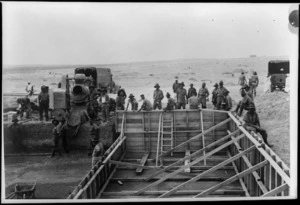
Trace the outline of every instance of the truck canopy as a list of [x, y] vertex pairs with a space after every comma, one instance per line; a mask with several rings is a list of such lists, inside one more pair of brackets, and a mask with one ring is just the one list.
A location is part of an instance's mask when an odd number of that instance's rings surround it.
[[289, 61], [279, 60], [275, 60], [277, 61], [269, 61], [268, 66], [268, 75], [275, 74], [288, 74], [289, 72]]

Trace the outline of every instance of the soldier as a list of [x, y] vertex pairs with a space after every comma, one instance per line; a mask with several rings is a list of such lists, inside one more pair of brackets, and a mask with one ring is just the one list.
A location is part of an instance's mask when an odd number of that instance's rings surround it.
[[104, 158], [104, 147], [103, 142], [102, 144], [100, 137], [97, 141], [97, 143], [94, 147], [94, 149], [92, 155], [92, 167], [94, 167], [99, 161], [101, 164]]
[[19, 111], [21, 120], [23, 117], [24, 112], [26, 112], [26, 119], [29, 119], [31, 114], [31, 106], [30, 99], [28, 97], [27, 95], [25, 98], [19, 98], [18, 97], [17, 102], [20, 106], [20, 110]]
[[216, 82], [214, 86], [215, 88], [212, 92], [212, 102], [214, 106], [214, 109], [216, 109], [217, 101], [217, 95], [218, 85]]
[[187, 93], [186, 89], [182, 88], [186, 85], [183, 84], [185, 83], [183, 82], [179, 84], [179, 88], [177, 90], [177, 109], [181, 109], [181, 108], [185, 109], [186, 104], [187, 100]]
[[147, 99], [145, 97], [143, 93], [141, 96], [141, 98], [143, 102], [142, 106], [141, 107], [138, 111], [139, 112], [142, 110], [147, 111], [151, 111], [152, 110], [152, 106], [151, 102]]
[[188, 96], [187, 97], [188, 99], [193, 96], [194, 92], [196, 97], [197, 96], [197, 92], [195, 88], [194, 89], [193, 84], [190, 84], [190, 88], [188, 90]]
[[217, 110], [220, 110], [222, 102], [224, 105], [225, 98], [225, 94], [228, 90], [224, 87], [223, 86], [223, 81], [220, 81], [219, 83], [219, 87], [217, 91]]
[[125, 109], [124, 105], [125, 107], [125, 100], [127, 96], [125, 91], [123, 88], [119, 90], [117, 95], [116, 102], [116, 109], [119, 110], [123, 110]]
[[246, 78], [244, 74], [244, 72], [242, 72], [239, 78], [238, 84], [241, 86], [245, 86], [243, 85], [247, 84]]
[[245, 90], [246, 94], [253, 100], [253, 95], [252, 91], [248, 85], [246, 83], [240, 90], [241, 93], [241, 90]]
[[99, 106], [97, 99], [97, 96], [101, 94], [96, 90], [94, 85], [90, 85], [89, 88], [90, 92], [90, 96], [88, 109], [89, 113], [88, 111], [90, 117], [93, 118], [97, 119], [98, 118], [98, 114]]
[[15, 113], [12, 117], [12, 123], [8, 125], [8, 129], [14, 145], [18, 148], [16, 149], [20, 149], [24, 150], [25, 148], [22, 142], [22, 139], [24, 135], [24, 127], [18, 123], [17, 115]]
[[173, 84], [173, 92], [176, 93], [177, 93], [177, 90], [179, 87], [178, 79], [177, 78]]
[[256, 95], [256, 89], [259, 83], [259, 79], [257, 75], [256, 71], [254, 71], [252, 77], [251, 75], [251, 80], [249, 80], [249, 85], [253, 94], [254, 98]]
[[42, 86], [41, 89], [41, 91], [38, 97], [39, 105], [39, 111], [40, 117], [40, 121], [43, 121], [43, 112], [45, 112], [45, 117], [47, 122], [49, 119], [48, 113], [49, 105], [49, 95], [45, 88], [45, 86]]
[[198, 96], [199, 99], [201, 104], [202, 104], [202, 108], [206, 108], [206, 102], [208, 98], [209, 94], [209, 92], [207, 88], [206, 87], [205, 88], [206, 84], [204, 81], [202, 84], [202, 88], [199, 89]]
[[197, 94], [193, 92], [192, 95], [188, 100], [190, 109], [199, 109], [200, 100], [197, 96]]
[[95, 124], [93, 119], [91, 119], [89, 120], [90, 124], [89, 135], [90, 143], [90, 147], [89, 151], [88, 156], [91, 156], [92, 154], [92, 152], [96, 144], [98, 143], [99, 139], [99, 131], [100, 127]]
[[168, 100], [167, 105], [164, 109], [164, 112], [174, 110], [176, 106], [175, 100], [174, 99], [170, 97], [170, 93], [168, 91], [166, 95], [166, 96]]
[[228, 111], [230, 111], [232, 108], [232, 100], [230, 95], [228, 94], [231, 92], [228, 91], [226, 92], [225, 93], [226, 107], [225, 109]]
[[131, 110], [133, 111], [137, 111], [138, 109], [138, 103], [133, 94], [130, 94], [129, 97], [129, 99], [127, 103], [126, 110], [127, 112], [129, 104], [131, 104]]
[[52, 151], [51, 158], [55, 156], [56, 152], [58, 152], [60, 156], [62, 156], [59, 145], [60, 144], [61, 136], [61, 124], [58, 120], [54, 119], [53, 121], [52, 119], [52, 125], [53, 123], [54, 127], [52, 131], [52, 135], [53, 147]]
[[256, 133], [260, 133], [263, 139], [263, 140], [269, 147], [273, 147], [273, 145], [268, 143], [267, 139], [268, 137], [266, 130], [265, 130], [261, 128], [259, 119], [257, 113], [256, 113], [254, 104], [250, 104], [248, 108], [248, 112], [244, 115], [243, 120], [244, 122], [243, 127], [250, 132], [253, 131]]
[[30, 82], [28, 82], [28, 84], [25, 89], [26, 93], [27, 91], [28, 96], [32, 96], [34, 91], [33, 88], [33, 84], [32, 86]]
[[156, 89], [153, 94], [154, 103], [153, 104], [153, 109], [155, 110], [157, 107], [160, 111], [162, 108], [161, 101], [164, 97], [163, 92], [159, 89], [160, 87], [158, 83], [154, 86]]
[[110, 100], [108, 94], [107, 96], [107, 92], [106, 89], [103, 89], [102, 91], [102, 95], [100, 100], [101, 102], [101, 106], [102, 114], [103, 122], [106, 122], [109, 117], [109, 102]]
[[239, 102], [236, 108], [235, 112], [240, 116], [241, 116], [244, 109], [247, 110], [251, 103], [252, 104], [254, 105], [254, 103], [252, 99], [247, 95], [245, 90], [242, 90], [241, 93], [242, 98]]

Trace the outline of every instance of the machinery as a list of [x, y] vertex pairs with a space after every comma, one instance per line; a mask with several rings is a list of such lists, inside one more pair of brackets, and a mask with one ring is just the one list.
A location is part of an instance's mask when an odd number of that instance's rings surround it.
[[281, 90], [285, 89], [287, 74], [289, 74], [289, 61], [277, 60], [274, 61], [269, 61], [268, 66], [268, 77], [270, 77], [271, 75], [270, 82], [271, 80], [270, 91], [272, 92], [277, 88]]

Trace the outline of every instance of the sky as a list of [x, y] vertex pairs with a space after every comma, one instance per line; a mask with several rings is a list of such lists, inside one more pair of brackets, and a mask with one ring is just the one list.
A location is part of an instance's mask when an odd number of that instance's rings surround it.
[[2, 2], [3, 40], [3, 65], [26, 65], [41, 64], [48, 65], [71, 64], [104, 64], [164, 60], [199, 58], [232, 58], [249, 57], [249, 55], [266, 56], [289, 56], [292, 47], [291, 38], [292, 34], [288, 28], [288, 17], [291, 4], [277, 4], [229, 3], [225, 4], [217, 3], [83, 3], [33, 2]]

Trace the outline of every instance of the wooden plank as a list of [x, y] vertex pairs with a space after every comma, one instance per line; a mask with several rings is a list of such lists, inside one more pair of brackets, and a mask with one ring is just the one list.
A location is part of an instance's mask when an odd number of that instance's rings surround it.
[[[240, 135], [235, 139], [228, 142], [224, 144], [203, 156], [200, 157], [189, 164], [163, 177], [159, 180], [153, 183], [146, 187], [145, 187], [136, 193], [138, 195], [142, 193], [146, 190], [154, 186], [159, 184], [164, 181], [168, 178], [173, 176], [182, 171], [186, 168], [191, 166], [201, 161], [205, 158], [212, 155], [217, 152], [227, 147], [231, 144], [236, 140], [240, 139], [240, 138], [244, 137], [244, 135]], [[191, 154], [189, 157], [192, 156]]]
[[[184, 165], [188, 165], [190, 163], [190, 159], [189, 157], [186, 161], [185, 159]], [[190, 155], [190, 150], [186, 150], [185, 157], [191, 156]], [[190, 173], [191, 172], [191, 168], [189, 167], [185, 169], [184, 172], [186, 172]]]
[[139, 164], [135, 164], [131, 163], [118, 161], [112, 160], [108, 160], [108, 162], [113, 164], [126, 166], [127, 167], [131, 167], [145, 169], [157, 169], [154, 167], [144, 166]]
[[238, 154], [226, 160], [210, 169], [183, 183], [177, 186], [171, 190], [165, 193], [158, 198], [161, 198], [166, 197], [171, 195], [171, 194], [175, 192], [182, 187], [186, 186], [188, 184], [196, 181], [202, 177], [212, 172], [213, 172], [226, 165], [229, 163], [230, 163], [249, 152], [255, 149], [255, 146], [253, 146], [249, 148], [241, 153]]
[[268, 192], [261, 196], [262, 197], [273, 196], [284, 191], [289, 188], [289, 185], [285, 184], [280, 185], [282, 186], [277, 187], [274, 189]]
[[[162, 120], [162, 114], [161, 112], [159, 119], [158, 135], [157, 138], [157, 150], [156, 155], [157, 153], [156, 157], [157, 155], [156, 160], [156, 166], [158, 166], [158, 158], [160, 145], [161, 141], [161, 137], [163, 130], [161, 130], [161, 124], [163, 123]], [[162, 147], [162, 144], [161, 145]]]
[[198, 197], [202, 197], [206, 196], [211, 193], [215, 191], [216, 190], [220, 189], [220, 188], [225, 186], [248, 174], [266, 165], [269, 163], [266, 159], [265, 161], [261, 162], [250, 168], [245, 170], [246, 171], [241, 172], [238, 174], [221, 183], [210, 188], [193, 197], [194, 198]]
[[[141, 167], [142, 166], [145, 166], [146, 163], [150, 153], [148, 152], [144, 154], [140, 162]], [[143, 168], [140, 168], [140, 167], [136, 169], [136, 173], [141, 174], [143, 170]]]
[[[201, 125], [202, 134], [204, 131], [204, 129], [203, 122], [204, 124], [203, 119], [203, 113], [204, 112], [200, 111], [200, 116], [201, 122], [200, 121]], [[203, 147], [205, 147], [205, 136], [203, 133], [202, 142]], [[206, 166], [206, 158], [204, 161], [204, 165]], [[205, 151], [204, 150], [203, 155], [205, 155]], [[202, 104], [201, 105], [202, 107]]]

